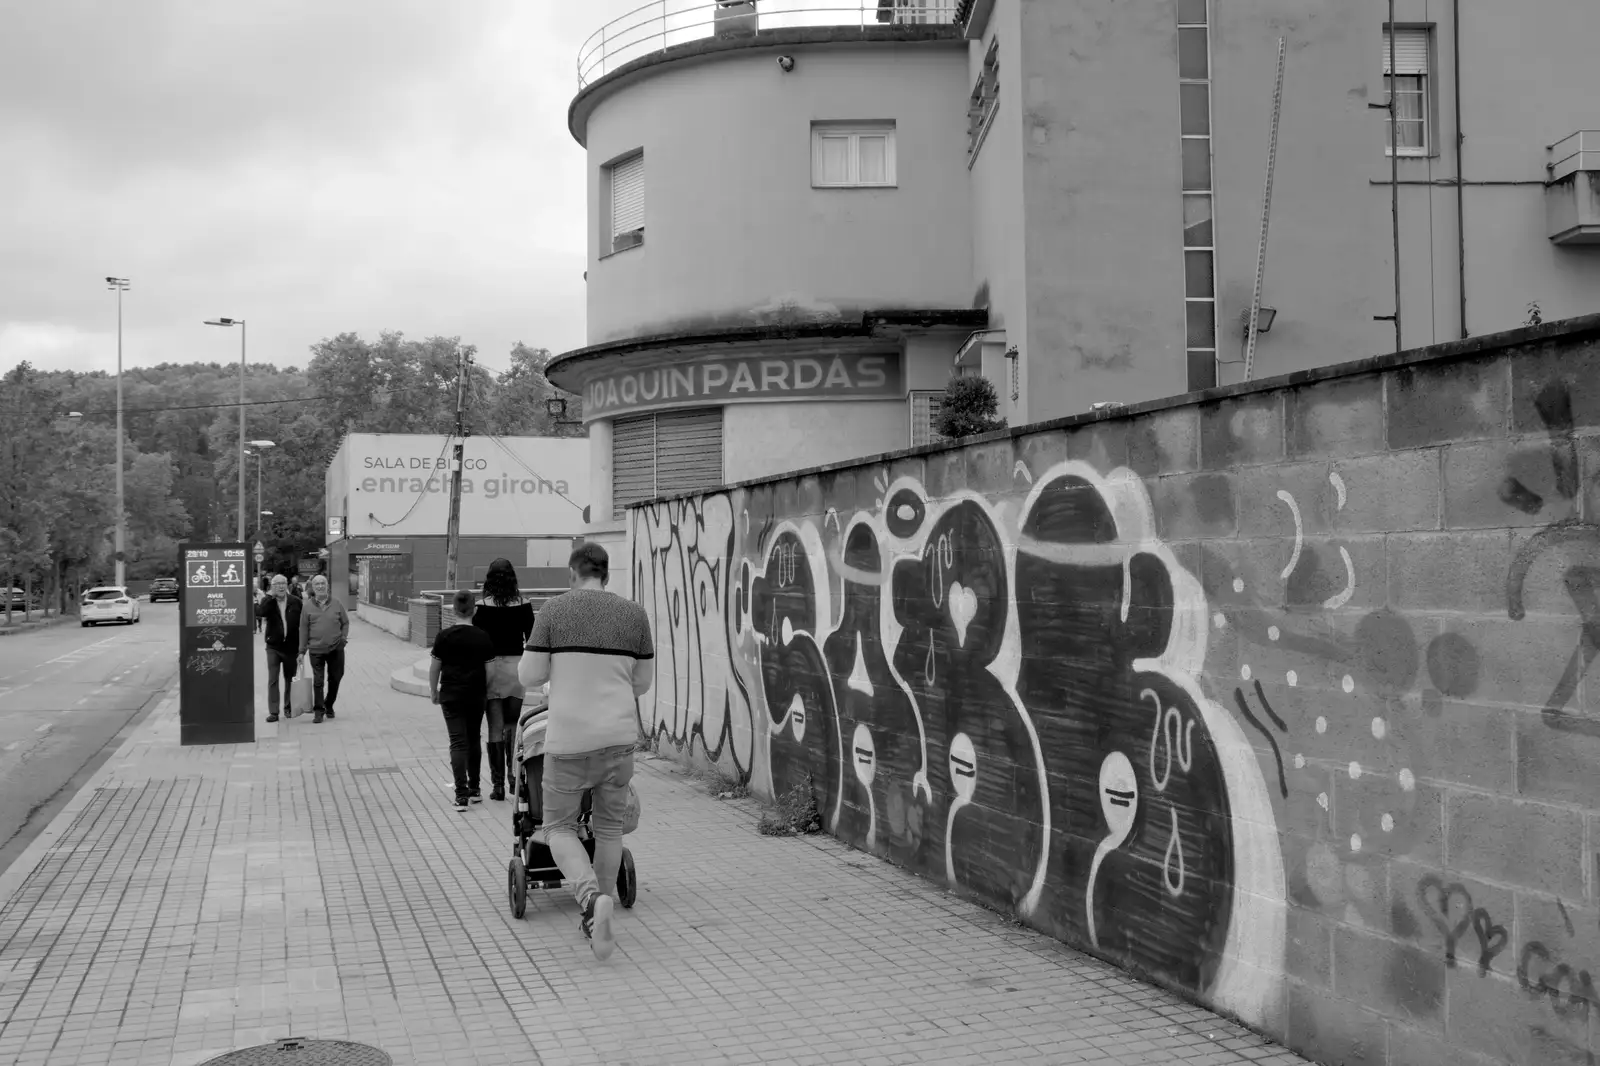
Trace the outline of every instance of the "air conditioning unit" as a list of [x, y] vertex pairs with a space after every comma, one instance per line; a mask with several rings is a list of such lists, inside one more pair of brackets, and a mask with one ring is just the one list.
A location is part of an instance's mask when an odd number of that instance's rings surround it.
[[1577, 132], [1549, 147], [1551, 160], [1547, 165], [1548, 176], [1545, 191], [1548, 238], [1558, 245], [1581, 245], [1600, 244], [1600, 130], [1586, 130]]

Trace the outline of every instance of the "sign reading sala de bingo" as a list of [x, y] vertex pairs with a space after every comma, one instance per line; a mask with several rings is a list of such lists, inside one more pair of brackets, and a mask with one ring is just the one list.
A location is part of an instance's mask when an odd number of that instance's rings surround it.
[[[460, 528], [463, 536], [568, 536], [583, 532], [583, 509], [588, 504], [589, 446], [587, 439], [469, 436], [464, 445]], [[349, 434], [327, 469], [325, 513], [346, 516], [345, 535], [354, 540], [444, 535], [447, 529], [451, 475], [451, 442], [446, 436], [397, 434]]]
[[591, 379], [584, 388], [584, 420], [636, 411], [731, 402], [772, 401], [825, 397], [832, 399], [879, 399], [904, 395], [901, 358], [897, 351], [810, 356], [745, 356], [720, 358], [707, 361], [667, 363], [642, 369], [603, 374]]

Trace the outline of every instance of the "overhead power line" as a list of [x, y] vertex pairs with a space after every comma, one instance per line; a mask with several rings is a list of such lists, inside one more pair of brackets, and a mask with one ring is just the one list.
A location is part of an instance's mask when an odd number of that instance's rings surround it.
[[[123, 407], [124, 416], [129, 414], [218, 409], [233, 409], [242, 405], [236, 401], [232, 402], [154, 407]], [[349, 399], [349, 394], [335, 395], [322, 395], [304, 396], [273, 400], [246, 401], [242, 407], [306, 402], [322, 400]], [[406, 388], [375, 391], [367, 395], [374, 397], [395, 395], [419, 391], [431, 391], [432, 386], [415, 386]], [[115, 414], [115, 407], [79, 412], [84, 415]]]

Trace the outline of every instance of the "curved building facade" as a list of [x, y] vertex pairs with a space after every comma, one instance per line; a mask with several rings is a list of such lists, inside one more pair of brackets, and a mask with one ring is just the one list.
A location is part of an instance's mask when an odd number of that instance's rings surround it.
[[864, 26], [709, 27], [706, 35], [649, 52], [588, 81], [570, 106], [569, 128], [588, 153], [588, 345], [551, 363], [551, 381], [582, 396], [592, 454], [591, 536], [621, 543], [623, 509], [633, 501], [906, 447], [930, 438], [931, 398], [945, 387], [958, 350], [988, 319], [974, 304], [965, 132], [948, 118], [967, 106], [967, 47], [946, 13], [940, 22], [875, 22]]

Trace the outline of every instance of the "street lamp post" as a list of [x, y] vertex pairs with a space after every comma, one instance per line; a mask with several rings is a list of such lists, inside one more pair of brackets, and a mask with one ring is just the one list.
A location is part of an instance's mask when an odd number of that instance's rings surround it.
[[206, 320], [204, 324], [225, 327], [239, 326], [241, 330], [241, 355], [239, 385], [239, 457], [237, 539], [242, 543], [245, 538], [245, 494], [246, 477], [244, 467], [246, 421], [245, 410], [246, 320], [222, 317], [215, 320]]
[[130, 286], [129, 279], [107, 276], [106, 280], [108, 288], [117, 292], [117, 363], [116, 386], [116, 513], [114, 549], [115, 584], [120, 587], [125, 585], [125, 531], [123, 429], [122, 349], [123, 344], [122, 327], [122, 295]]
[[[257, 510], [259, 515], [270, 515], [271, 511], [262, 511], [262, 471], [264, 460], [263, 450], [277, 446], [274, 441], [267, 440], [252, 440], [247, 442], [250, 447], [257, 449], [257, 452], [245, 452], [244, 454], [253, 456], [257, 458], [258, 488]], [[258, 517], [257, 529], [259, 536], [260, 528], [260, 522]]]

